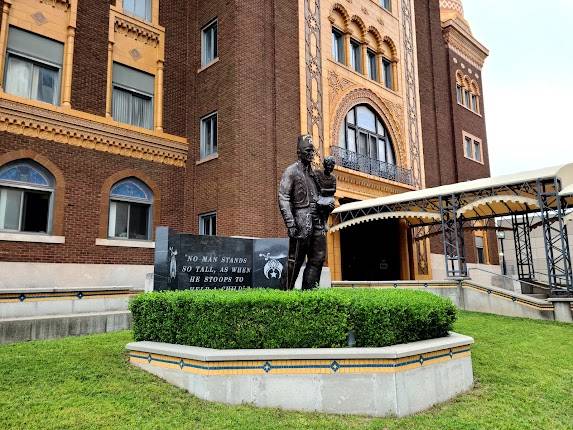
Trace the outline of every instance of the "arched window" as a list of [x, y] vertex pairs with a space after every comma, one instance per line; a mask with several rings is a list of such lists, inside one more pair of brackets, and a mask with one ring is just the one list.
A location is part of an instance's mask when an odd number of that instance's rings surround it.
[[367, 105], [359, 105], [352, 108], [347, 114], [342, 124], [339, 139], [340, 146], [350, 152], [356, 153], [363, 156], [390, 164], [395, 164], [395, 156], [389, 135], [379, 115]]
[[456, 95], [457, 103], [463, 106], [477, 114], [480, 114], [480, 93], [479, 86], [475, 80], [472, 81], [469, 76], [463, 74], [459, 69], [456, 73]]
[[45, 168], [30, 160], [19, 160], [0, 167], [0, 230], [17, 232], [50, 233], [51, 229], [51, 219], [55, 179]]
[[141, 240], [149, 240], [151, 236], [153, 195], [150, 189], [142, 182], [135, 178], [128, 178], [117, 183], [111, 188], [110, 195], [109, 217], [108, 234], [110, 238], [115, 238]]

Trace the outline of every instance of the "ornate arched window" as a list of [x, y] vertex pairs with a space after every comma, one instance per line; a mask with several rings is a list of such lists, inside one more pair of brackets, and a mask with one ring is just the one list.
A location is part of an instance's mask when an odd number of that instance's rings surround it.
[[396, 158], [390, 136], [380, 116], [368, 105], [362, 104], [354, 107], [349, 111], [342, 122], [339, 133], [339, 148], [337, 149], [339, 162], [342, 166], [378, 176], [387, 177], [393, 172], [392, 168], [396, 163]]
[[108, 234], [110, 238], [130, 239], [139, 240], [149, 240], [151, 236], [153, 193], [143, 182], [135, 178], [127, 178], [117, 183], [111, 188], [110, 195], [109, 217]]
[[19, 160], [0, 167], [0, 230], [6, 231], [40, 233], [51, 233], [53, 199], [55, 181], [51, 173], [37, 163], [31, 160]]
[[391, 164], [395, 164], [395, 156], [391, 141], [386, 128], [380, 116], [371, 108], [367, 105], [359, 105], [352, 108], [347, 114], [342, 124], [340, 135], [340, 146], [347, 150], [369, 158]]
[[456, 74], [456, 95], [457, 103], [478, 114], [480, 114], [480, 93], [479, 86], [475, 80], [471, 80], [470, 76], [463, 75], [461, 71], [457, 69]]

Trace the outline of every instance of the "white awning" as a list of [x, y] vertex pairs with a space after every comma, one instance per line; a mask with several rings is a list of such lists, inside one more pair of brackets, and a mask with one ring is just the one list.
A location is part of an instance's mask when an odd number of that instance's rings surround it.
[[517, 212], [526, 211], [533, 208], [538, 209], [539, 205], [538, 201], [532, 198], [528, 197], [512, 195], [498, 195], [479, 199], [459, 209], [457, 213], [457, 217], [463, 216], [467, 218], [478, 217], [486, 215], [497, 216], [505, 211], [510, 212]]
[[391, 219], [406, 219], [413, 225], [420, 223], [427, 223], [433, 221], [438, 223], [441, 219], [440, 214], [428, 212], [413, 212], [389, 212], [370, 215], [353, 219], [336, 225], [330, 228], [328, 232], [332, 233], [354, 225], [378, 220]]
[[573, 192], [573, 163], [569, 164], [509, 175], [485, 178], [481, 179], [414, 191], [367, 200], [350, 203], [341, 206], [335, 209], [333, 213], [338, 214], [346, 212], [372, 208], [383, 206], [402, 204], [428, 199], [436, 199], [442, 196], [446, 196], [514, 185], [525, 183], [534, 183], [539, 179], [543, 179], [560, 178], [563, 191]]
[[565, 187], [560, 194], [560, 195], [564, 197], [573, 196], [573, 185], [568, 185], [570, 186]]

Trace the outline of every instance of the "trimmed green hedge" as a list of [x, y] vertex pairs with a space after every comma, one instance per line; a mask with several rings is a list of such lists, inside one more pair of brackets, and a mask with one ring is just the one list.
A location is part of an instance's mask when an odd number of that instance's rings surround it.
[[221, 349], [322, 348], [347, 346], [347, 334], [354, 329], [357, 347], [380, 347], [446, 336], [456, 319], [456, 309], [451, 301], [426, 292], [397, 290], [317, 290], [309, 292], [288, 292], [254, 289], [242, 291], [198, 291], [164, 292], [143, 294], [131, 299], [130, 308], [133, 315], [133, 328], [135, 341], [152, 341]]

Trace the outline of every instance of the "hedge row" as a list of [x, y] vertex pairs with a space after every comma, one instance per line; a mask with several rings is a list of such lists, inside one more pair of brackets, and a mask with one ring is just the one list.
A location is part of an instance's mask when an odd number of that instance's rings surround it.
[[288, 292], [255, 289], [237, 292], [217, 291], [197, 291], [167, 292], [143, 294], [131, 299], [130, 308], [133, 315], [133, 328], [135, 341], [152, 341], [221, 349], [306, 348], [345, 347], [348, 341], [348, 332], [352, 329], [355, 333], [357, 347], [380, 347], [446, 336], [456, 319], [456, 309], [451, 301], [425, 292], [397, 290], [319, 290], [308, 292]]

